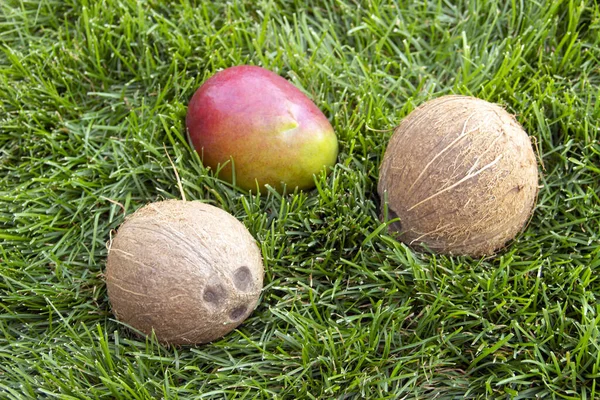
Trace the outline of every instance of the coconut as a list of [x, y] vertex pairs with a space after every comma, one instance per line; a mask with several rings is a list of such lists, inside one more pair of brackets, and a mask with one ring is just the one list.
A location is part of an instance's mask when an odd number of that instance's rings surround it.
[[513, 116], [497, 105], [472, 97], [452, 95], [442, 97], [425, 103], [409, 114], [396, 129], [385, 152], [379, 175], [378, 194], [387, 202], [390, 219], [400, 218], [388, 226], [400, 240], [412, 246], [422, 246], [436, 252], [448, 254], [479, 256], [492, 254], [512, 239], [523, 229], [531, 215], [537, 195], [538, 173], [536, 159], [529, 137]]
[[130, 216], [120, 227], [110, 246], [105, 275], [110, 303], [117, 319], [146, 334], [154, 333], [160, 342], [172, 344], [192, 344], [210, 342], [225, 335], [243, 322], [255, 308], [262, 288], [263, 276], [263, 265], [260, 251], [253, 237], [239, 221], [223, 210], [197, 201], [170, 200], [148, 204]]

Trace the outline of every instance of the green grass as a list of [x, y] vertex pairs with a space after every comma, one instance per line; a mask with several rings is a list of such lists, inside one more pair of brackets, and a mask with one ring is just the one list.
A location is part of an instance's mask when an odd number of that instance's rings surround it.
[[[600, 398], [600, 280], [600, 6], [594, 1], [465, 0], [363, 1], [249, 1], [3, 0], [0, 11], [0, 397], [8, 399], [178, 399], [199, 398], [330, 399], [369, 398], [377, 399], [526, 398], [589, 399]], [[442, 257], [415, 252], [386, 234], [378, 218], [380, 206], [376, 191], [378, 169], [391, 129], [422, 101], [450, 93], [470, 94], [505, 106], [536, 141], [540, 157], [541, 185], [537, 207], [530, 225], [505, 252], [489, 258]], [[239, 329], [212, 344], [174, 349], [134, 336], [111, 315], [102, 274], [110, 235], [128, 215], [149, 201], [181, 197], [169, 155], [174, 161], [187, 199], [200, 199], [222, 208], [239, 218], [259, 241], [266, 265], [265, 288], [257, 309]], [[338, 163], [328, 178], [317, 177], [318, 189], [311, 192], [252, 196], [216, 179], [186, 142], [184, 123], [187, 103], [198, 85], [221, 68], [247, 63], [263, 66], [284, 76], [310, 96], [330, 119], [341, 142]]]

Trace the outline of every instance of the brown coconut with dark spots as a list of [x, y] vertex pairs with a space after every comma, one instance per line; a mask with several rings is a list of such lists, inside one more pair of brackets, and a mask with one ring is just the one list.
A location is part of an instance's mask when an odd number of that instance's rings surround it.
[[109, 299], [117, 319], [146, 334], [150, 334], [154, 331], [159, 342], [172, 344], [193, 344], [210, 342], [225, 335], [243, 322], [255, 308], [261, 292], [264, 272], [261, 254], [255, 240], [243, 225], [231, 215], [221, 209], [196, 201], [171, 200], [148, 204], [126, 219], [119, 229], [110, 246], [106, 270], [106, 280]]
[[452, 95], [442, 97], [425, 103], [409, 114], [395, 131], [386, 150], [380, 170], [378, 192], [382, 200], [387, 200], [390, 219], [399, 217], [399, 221], [391, 224], [390, 229], [398, 234], [399, 239], [412, 246], [421, 245], [435, 252], [448, 254], [479, 256], [492, 254], [512, 239], [523, 229], [531, 215], [537, 196], [538, 172], [535, 154], [529, 137], [513, 116], [497, 105], [472, 97]]

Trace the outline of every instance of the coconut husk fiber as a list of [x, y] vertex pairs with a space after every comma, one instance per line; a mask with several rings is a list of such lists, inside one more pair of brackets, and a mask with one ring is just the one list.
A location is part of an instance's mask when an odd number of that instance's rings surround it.
[[382, 199], [387, 201], [390, 219], [398, 217], [399, 221], [388, 226], [402, 241], [412, 246], [425, 248], [438, 253], [477, 256], [493, 254], [519, 233], [530, 218], [536, 199], [538, 187], [538, 172], [535, 154], [529, 137], [513, 116], [497, 105], [472, 97], [452, 95], [442, 97], [425, 103], [409, 114], [396, 129], [387, 147], [380, 170], [378, 192]]
[[254, 239], [244, 226], [234, 217], [221, 209], [196, 201], [169, 200], [149, 204], [132, 214], [120, 227], [110, 246], [105, 275], [110, 303], [117, 319], [148, 335], [154, 332], [160, 342], [172, 344], [193, 344], [210, 342], [225, 335], [243, 322], [255, 308], [261, 292], [263, 280], [263, 266], [261, 253]]

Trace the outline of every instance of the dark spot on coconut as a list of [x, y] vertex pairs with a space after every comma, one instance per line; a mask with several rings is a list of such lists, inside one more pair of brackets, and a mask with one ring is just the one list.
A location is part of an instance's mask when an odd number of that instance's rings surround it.
[[[393, 230], [397, 232], [402, 232], [402, 225], [400, 221], [395, 221], [388, 226]], [[389, 209], [388, 210], [389, 220], [393, 220], [398, 218], [398, 216], [393, 210]]]
[[245, 308], [247, 307], [242, 305], [235, 308], [231, 311], [229, 315], [232, 320], [238, 320], [243, 317], [246, 312], [247, 308]]
[[216, 306], [220, 304], [224, 300], [226, 296], [224, 288], [220, 285], [212, 285], [206, 287], [203, 294], [203, 300], [211, 305]]
[[245, 266], [241, 266], [235, 271], [233, 275], [233, 281], [236, 288], [242, 291], [247, 291], [252, 285], [252, 275], [249, 268]]
[[508, 193], [517, 193], [517, 194], [522, 191], [525, 187], [525, 186], [521, 184], [518, 184], [514, 186]]

